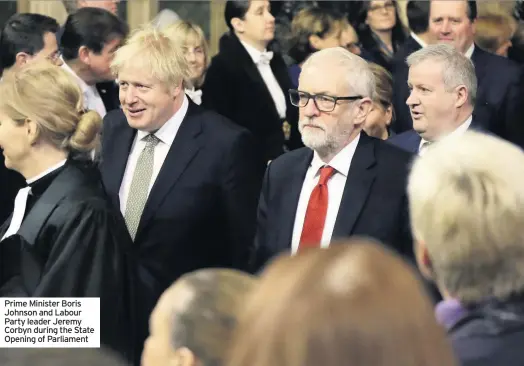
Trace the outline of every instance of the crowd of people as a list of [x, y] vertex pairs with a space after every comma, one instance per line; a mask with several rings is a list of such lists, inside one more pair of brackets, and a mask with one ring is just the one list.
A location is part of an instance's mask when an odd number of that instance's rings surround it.
[[[0, 182], [0, 297], [100, 297], [100, 350], [0, 350], [0, 363], [5, 366], [33, 365], [252, 366], [433, 366], [515, 366], [524, 364], [524, 265], [524, 178], [518, 166], [524, 163], [524, 123], [521, 114], [524, 92], [523, 66], [511, 55], [520, 24], [514, 16], [499, 9], [481, 13], [475, 1], [455, 0], [407, 1], [408, 30], [401, 22], [396, 1], [374, 0], [332, 7], [305, 0], [297, 9], [265, 0], [226, 1], [224, 18], [229, 30], [221, 37], [218, 54], [211, 56], [203, 28], [185, 19], [152, 22], [132, 31], [116, 14], [116, 1], [65, 1], [70, 13], [64, 25], [42, 14], [16, 13], [3, 26], [0, 37]], [[291, 14], [288, 25], [279, 15]]]

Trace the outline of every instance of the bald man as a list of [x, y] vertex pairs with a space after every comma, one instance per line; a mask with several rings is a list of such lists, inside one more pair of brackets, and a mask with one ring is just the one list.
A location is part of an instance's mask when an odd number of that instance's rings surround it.
[[236, 270], [222, 269], [204, 269], [192, 272], [183, 276], [163, 293], [150, 317], [150, 335], [146, 341], [142, 358], [142, 366], [160, 366], [167, 365], [190, 366], [209, 366], [222, 364], [223, 358], [236, 323], [238, 310], [242, 305], [247, 293], [253, 288], [256, 283], [255, 277]]

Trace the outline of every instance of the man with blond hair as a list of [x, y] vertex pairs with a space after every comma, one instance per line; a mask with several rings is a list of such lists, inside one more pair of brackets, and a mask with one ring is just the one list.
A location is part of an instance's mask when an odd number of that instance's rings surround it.
[[256, 225], [256, 208], [262, 172], [257, 169], [257, 154], [249, 132], [216, 113], [202, 109], [187, 98], [184, 92], [185, 82], [191, 74], [183, 53], [166, 35], [150, 26], [135, 33], [116, 53], [111, 66], [119, 82], [121, 108], [106, 115], [104, 126], [101, 172], [106, 188], [114, 204], [121, 210], [134, 243], [131, 253], [132, 269], [132, 300], [136, 307], [138, 327], [137, 345], [138, 357], [147, 334], [148, 317], [162, 292], [181, 275], [200, 268], [217, 267], [247, 269]]
[[520, 167], [524, 166], [524, 153], [518, 147], [493, 136], [470, 131], [455, 139], [449, 139], [436, 145], [415, 161], [409, 180], [410, 212], [417, 262], [422, 273], [435, 282], [445, 299], [437, 305], [436, 313], [438, 320], [447, 328], [454, 347], [464, 366], [493, 365], [515, 366], [524, 364], [524, 352], [521, 346], [524, 342], [524, 189], [524, 174]]

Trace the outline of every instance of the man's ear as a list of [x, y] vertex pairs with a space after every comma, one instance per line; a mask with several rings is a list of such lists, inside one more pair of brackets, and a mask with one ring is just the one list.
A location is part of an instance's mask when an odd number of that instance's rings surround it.
[[243, 33], [245, 30], [244, 23], [245, 22], [240, 19], [241, 18], [235, 17], [231, 19], [231, 24], [236, 33]]
[[24, 52], [20, 52], [16, 54], [15, 59], [15, 65], [18, 67], [25, 65], [31, 58], [32, 56]]
[[182, 347], [175, 350], [169, 362], [169, 366], [197, 366], [197, 359], [193, 352], [187, 347]]
[[353, 120], [354, 121], [354, 125], [359, 126], [357, 125], [364, 126], [366, 119], [372, 108], [373, 103], [371, 99], [367, 97], [366, 97], [357, 102], [358, 104], [357, 110], [355, 116]]
[[433, 266], [426, 246], [423, 240], [419, 239], [415, 239], [414, 249], [417, 265], [421, 273], [426, 279], [430, 280], [434, 280], [433, 270]]
[[457, 99], [455, 103], [456, 108], [462, 107], [465, 103], [466, 104], [468, 99], [469, 93], [465, 85], [460, 85], [456, 87]]
[[81, 46], [78, 51], [78, 59], [83, 63], [87, 65], [90, 65], [90, 50], [85, 46]]

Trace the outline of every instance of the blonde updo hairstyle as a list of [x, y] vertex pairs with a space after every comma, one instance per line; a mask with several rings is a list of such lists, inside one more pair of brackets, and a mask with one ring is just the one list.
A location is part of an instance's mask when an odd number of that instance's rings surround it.
[[64, 70], [46, 61], [35, 63], [9, 75], [0, 82], [0, 110], [15, 122], [21, 124], [28, 119], [36, 123], [38, 131], [38, 139], [43, 139], [58, 149], [68, 151], [72, 157], [88, 159], [93, 150], [98, 150], [100, 143], [100, 133], [102, 125], [102, 119], [97, 112], [84, 110], [83, 103], [83, 95], [78, 85], [72, 76]]

